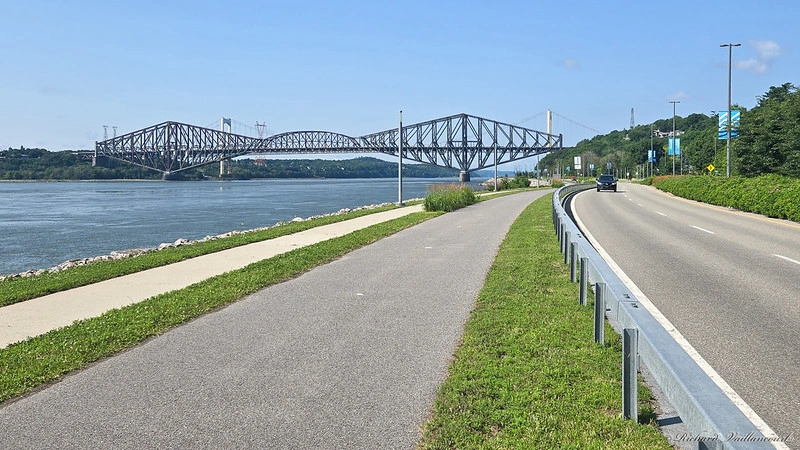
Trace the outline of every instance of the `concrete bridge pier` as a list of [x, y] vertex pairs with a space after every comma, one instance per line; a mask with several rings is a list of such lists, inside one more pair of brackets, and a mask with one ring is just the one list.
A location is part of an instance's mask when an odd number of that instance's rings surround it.
[[470, 180], [470, 175], [469, 171], [461, 171], [459, 175], [459, 181], [462, 182], [469, 182]]
[[226, 175], [230, 175], [231, 173], [231, 160], [229, 159], [224, 159], [220, 161], [219, 172], [219, 177], [221, 178], [225, 176]]

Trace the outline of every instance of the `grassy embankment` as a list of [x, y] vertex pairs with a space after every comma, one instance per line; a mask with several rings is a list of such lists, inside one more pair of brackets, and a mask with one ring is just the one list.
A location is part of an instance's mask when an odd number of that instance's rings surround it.
[[743, 211], [761, 214], [766, 216], [800, 222], [800, 179], [781, 176], [772, 174], [753, 178], [738, 177], [694, 176], [666, 176], [653, 178], [650, 183], [657, 188], [681, 197], [716, 205], [730, 207]]
[[[432, 417], [426, 425], [420, 449], [478, 448], [631, 448], [671, 448], [653, 424], [639, 424], [621, 419], [621, 345], [619, 337], [607, 323], [605, 347], [593, 344], [593, 308], [578, 305], [578, 285], [569, 281], [568, 266], [564, 265], [552, 227], [550, 211], [551, 195], [532, 203], [513, 224], [497, 255], [466, 327], [462, 344], [457, 350], [446, 381], [440, 389]], [[646, 388], [640, 385], [640, 421], [654, 418]]]

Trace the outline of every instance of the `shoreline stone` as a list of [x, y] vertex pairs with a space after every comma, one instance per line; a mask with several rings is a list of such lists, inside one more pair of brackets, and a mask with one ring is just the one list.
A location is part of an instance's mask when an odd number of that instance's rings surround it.
[[335, 212], [311, 216], [307, 218], [295, 217], [290, 221], [280, 221], [272, 226], [263, 227], [246, 230], [235, 230], [214, 236], [208, 235], [198, 240], [192, 240], [181, 238], [171, 243], [162, 243], [152, 248], [138, 248], [114, 251], [106, 255], [69, 260], [48, 269], [32, 269], [21, 273], [0, 275], [0, 282], [9, 279], [32, 277], [49, 273], [57, 273], [77, 267], [103, 261], [110, 261], [136, 257], [143, 254], [161, 250], [171, 248], [227, 238], [236, 235], [261, 231], [295, 222], [300, 222], [344, 214], [350, 212], [373, 209], [395, 205], [389, 202], [378, 204], [367, 205], [355, 208], [344, 208]]

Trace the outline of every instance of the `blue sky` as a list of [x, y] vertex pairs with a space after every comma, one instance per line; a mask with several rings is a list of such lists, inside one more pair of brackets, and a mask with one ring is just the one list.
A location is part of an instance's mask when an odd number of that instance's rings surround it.
[[[170, 120], [208, 127], [224, 116], [247, 126], [266, 121], [268, 133], [303, 130], [325, 130], [357, 136], [395, 127], [399, 110], [404, 110], [404, 123], [412, 124], [462, 112], [545, 131], [545, 110], [554, 110], [554, 133], [563, 133], [568, 146], [597, 133], [628, 128], [633, 107], [637, 125], [672, 116], [671, 100], [678, 100], [677, 113], [681, 116], [726, 108], [728, 51], [720, 43], [741, 42], [733, 51], [733, 101], [749, 108], [773, 85], [799, 83], [800, 3], [788, 0], [705, 2], [677, 0], [668, 2], [524, 1], [273, 2], [269, 1], [58, 1], [28, 0], [0, 2], [0, 46], [3, 64], [0, 77], [0, 148], [41, 147], [52, 151], [94, 148], [94, 141], [103, 139], [103, 125], [116, 126], [118, 135]], [[233, 131], [251, 135], [256, 130], [235, 126]]]

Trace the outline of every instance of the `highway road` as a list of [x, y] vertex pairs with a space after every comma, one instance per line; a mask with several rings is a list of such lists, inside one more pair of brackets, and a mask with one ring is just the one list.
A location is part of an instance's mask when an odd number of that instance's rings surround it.
[[700, 354], [779, 436], [791, 435], [786, 444], [793, 448], [800, 448], [800, 375], [797, 369], [800, 353], [800, 224], [681, 199], [647, 186], [620, 183], [618, 192], [590, 190], [576, 195], [572, 206], [585, 230], [594, 237], [613, 260]]

